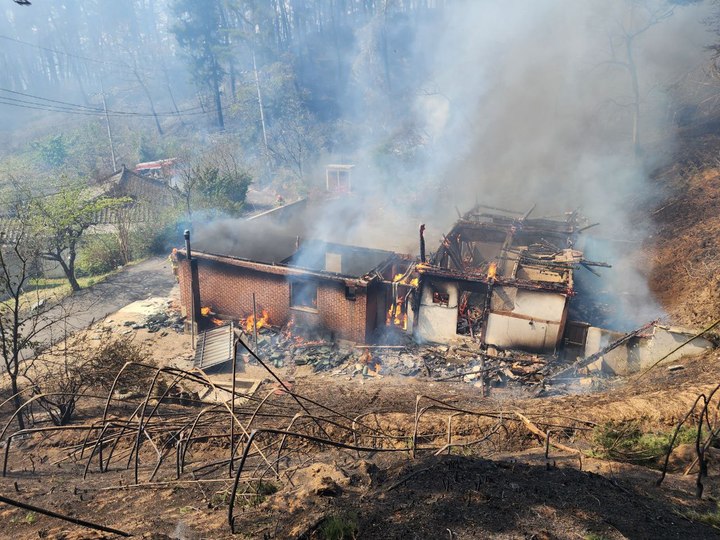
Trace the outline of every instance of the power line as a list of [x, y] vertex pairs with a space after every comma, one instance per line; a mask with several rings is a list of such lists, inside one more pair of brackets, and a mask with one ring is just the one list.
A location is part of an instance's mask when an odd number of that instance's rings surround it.
[[[78, 113], [76, 114], [104, 115], [105, 111], [99, 108], [52, 99], [3, 88], [0, 88], [0, 92], [5, 92], [33, 99], [34, 100], [40, 100], [40, 103], [34, 101], [30, 101], [4, 96], [0, 96], [1, 99], [44, 108], [47, 110], [55, 110], [59, 112]], [[166, 116], [190, 115], [205, 114], [205, 111], [198, 111], [201, 107], [197, 106], [191, 108], [178, 111], [159, 112], [155, 114], [151, 113], [144, 113], [133, 111], [124, 111], [107, 109], [108, 114], [115, 116], [138, 116], [143, 117]], [[12, 105], [6, 102], [5, 104]]]
[[132, 70], [129, 66], [123, 63], [101, 60], [65, 52], [56, 49], [45, 47], [28, 42], [15, 38], [3, 35], [0, 35], [0, 39], [3, 39], [46, 51], [91, 62], [101, 64], [120, 67]]
[[0, 98], [0, 104], [10, 106], [27, 109], [61, 113], [78, 115], [87, 116], [101, 116], [102, 113], [98, 114], [89, 112], [83, 112], [77, 111], [73, 112], [69, 111], [36, 106], [24, 105], [21, 104], [3, 101], [4, 98]]
[[[20, 108], [53, 112], [65, 114], [85, 116], [95, 116], [93, 117], [105, 116], [103, 111], [94, 112], [92, 111], [70, 110], [66, 108], [55, 108], [51, 105], [45, 106], [42, 104], [25, 104], [2, 101], [5, 99], [13, 99], [0, 97], [0, 105], [5, 105]], [[113, 114], [108, 115], [116, 118], [127, 118], [131, 117], [148, 118], [152, 118], [153, 114]], [[209, 113], [202, 111], [187, 113], [182, 116], [197, 116]], [[177, 116], [177, 113], [169, 113], [164, 116]]]
[[88, 57], [67, 52], [52, 48], [42, 46], [5, 35], [0, 35], [0, 39], [6, 40], [34, 48], [61, 55], [72, 58], [76, 58], [85, 61], [120, 68], [132, 73], [141, 72], [147, 77], [153, 78], [157, 77], [157, 73], [144, 68], [132, 67], [128, 63], [120, 61], [111, 61]]

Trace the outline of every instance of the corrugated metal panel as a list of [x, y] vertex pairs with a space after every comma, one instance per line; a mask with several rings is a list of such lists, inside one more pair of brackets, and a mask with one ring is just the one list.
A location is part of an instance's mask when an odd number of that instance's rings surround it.
[[194, 367], [204, 369], [224, 363], [232, 360], [232, 353], [234, 328], [232, 322], [230, 324], [208, 330], [199, 334], [195, 354], [194, 363]]

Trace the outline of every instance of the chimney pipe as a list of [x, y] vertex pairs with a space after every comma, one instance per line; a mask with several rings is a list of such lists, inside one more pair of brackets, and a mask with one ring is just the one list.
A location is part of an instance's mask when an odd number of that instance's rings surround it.
[[420, 255], [421, 263], [425, 263], [426, 261], [425, 242], [424, 235], [425, 225], [421, 223], [419, 231], [420, 241]]
[[190, 231], [186, 229], [184, 232], [185, 245], [186, 251], [186, 255], [188, 260], [191, 260], [192, 256], [191, 256], [190, 235]]

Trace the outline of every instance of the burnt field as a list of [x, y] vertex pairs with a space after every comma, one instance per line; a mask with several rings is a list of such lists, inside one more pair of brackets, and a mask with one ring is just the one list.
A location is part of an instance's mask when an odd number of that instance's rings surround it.
[[[674, 444], [663, 485], [657, 486], [665, 454], [663, 447], [629, 446], [619, 443], [634, 430], [660, 438], [670, 436], [701, 393], [710, 394], [720, 377], [716, 352], [679, 361], [680, 370], [656, 369], [639, 380], [618, 380], [601, 392], [537, 399], [521, 389], [491, 389], [490, 397], [467, 383], [429, 381], [405, 375], [339, 375], [329, 371], [288, 373], [261, 363], [262, 356], [244, 366], [234, 402], [228, 377], [175, 367], [156, 368], [151, 357], [146, 366], [128, 365], [108, 393], [82, 399], [72, 426], [58, 428], [43, 422], [37, 409], [37, 425], [25, 436], [10, 425], [4, 433], [6, 468], [2, 483], [6, 496], [65, 516], [134, 535], [154, 531], [154, 538], [231, 538], [231, 521], [236, 535], [252, 538], [392, 538], [419, 537], [576, 538], [595, 534], [605, 538], [709, 538], [715, 531], [710, 527], [717, 473], [713, 447], [706, 451], [707, 474], [703, 474], [704, 497], [696, 498], [697, 455], [686, 434]], [[3, 512], [2, 534], [25, 538], [101, 538], [109, 534], [62, 522], [33, 510], [9, 509]], [[133, 330], [137, 340], [147, 342], [161, 359], [176, 338], [153, 326]], [[117, 316], [118, 328], [130, 328]], [[250, 388], [246, 380], [263, 381]], [[207, 400], [210, 388], [218, 395]]]

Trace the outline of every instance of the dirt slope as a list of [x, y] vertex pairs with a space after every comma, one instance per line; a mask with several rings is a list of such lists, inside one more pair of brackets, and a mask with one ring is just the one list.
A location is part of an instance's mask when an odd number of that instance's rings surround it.
[[718, 319], [720, 314], [720, 169], [717, 165], [716, 148], [720, 140], [713, 138], [714, 143], [708, 149], [701, 145], [699, 153], [684, 149], [687, 154], [683, 160], [661, 172], [656, 179], [659, 190], [665, 190], [660, 200], [649, 212], [649, 218], [656, 233], [647, 246], [653, 265], [650, 281], [651, 290], [677, 324], [701, 326]]

